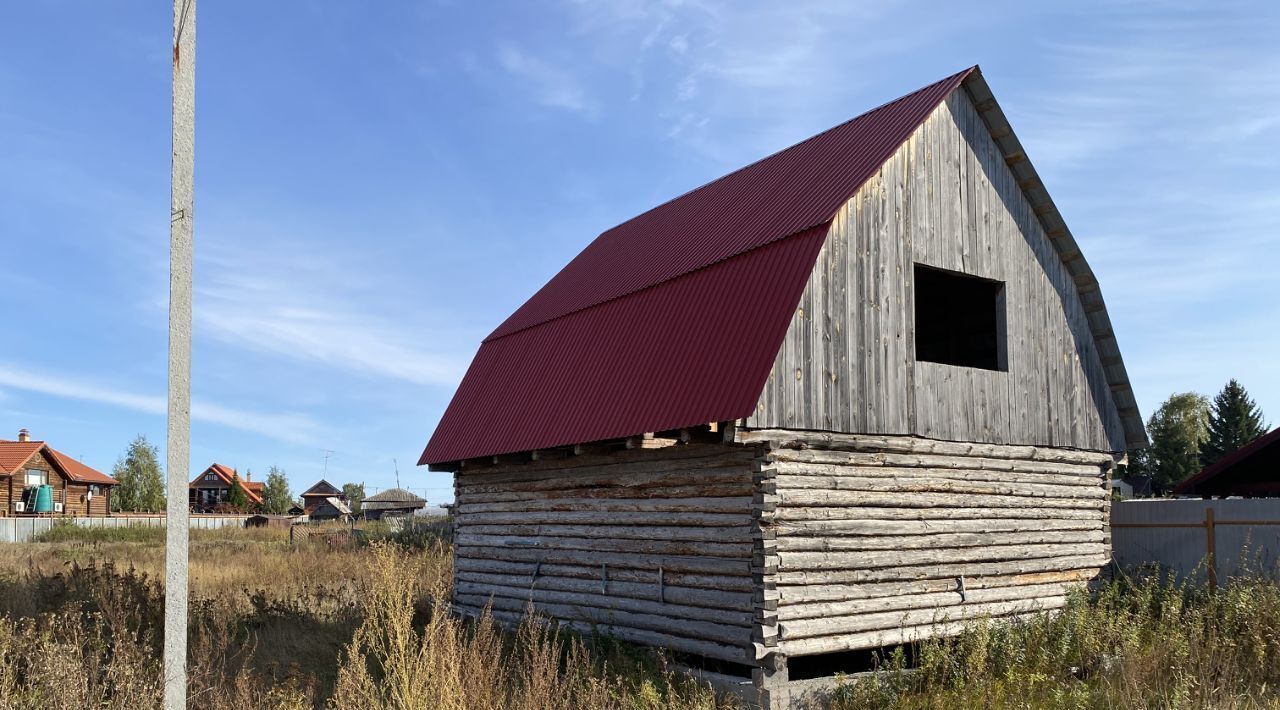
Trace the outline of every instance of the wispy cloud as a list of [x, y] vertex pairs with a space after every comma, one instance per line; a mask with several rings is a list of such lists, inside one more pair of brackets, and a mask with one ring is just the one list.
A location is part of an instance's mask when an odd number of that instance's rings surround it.
[[[98, 403], [151, 415], [164, 416], [168, 410], [165, 396], [140, 393], [76, 378], [47, 373], [7, 363], [0, 363], [0, 384], [9, 388], [57, 397]], [[321, 440], [319, 424], [309, 415], [294, 413], [266, 413], [229, 407], [195, 398], [192, 405], [192, 419], [254, 433], [292, 443], [313, 444]]]
[[[361, 279], [362, 286], [351, 285], [351, 271], [327, 261], [299, 254], [289, 258], [274, 258], [260, 253], [251, 261], [226, 255], [205, 255], [197, 285], [195, 312], [198, 331], [229, 345], [297, 361], [317, 363], [365, 375], [384, 377], [420, 385], [452, 385], [460, 379], [466, 355], [430, 350], [421, 342], [429, 328], [415, 328], [403, 312], [394, 324], [379, 313], [378, 304], [389, 300], [369, 290], [378, 286], [377, 279]], [[433, 341], [452, 344], [442, 336], [448, 328], [435, 329]]]
[[564, 110], [588, 116], [594, 116], [598, 110], [597, 104], [574, 75], [545, 59], [510, 45], [505, 45], [498, 48], [497, 59], [502, 68], [529, 86], [538, 102], [545, 106]]

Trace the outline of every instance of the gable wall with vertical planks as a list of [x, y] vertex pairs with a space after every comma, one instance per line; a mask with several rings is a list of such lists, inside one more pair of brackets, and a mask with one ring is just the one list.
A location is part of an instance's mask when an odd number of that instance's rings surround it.
[[[756, 410], [745, 426], [879, 434], [909, 434], [941, 440], [1049, 446], [1105, 451], [1124, 451], [1125, 434], [1075, 285], [965, 89], [957, 89], [835, 217]], [[915, 361], [913, 335], [913, 266], [917, 263], [1005, 282], [1008, 371], [995, 371]]]

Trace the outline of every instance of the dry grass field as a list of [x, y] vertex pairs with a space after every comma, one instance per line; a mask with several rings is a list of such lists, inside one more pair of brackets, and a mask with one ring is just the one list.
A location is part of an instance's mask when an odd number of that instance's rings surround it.
[[[512, 634], [485, 620], [467, 625], [435, 610], [435, 600], [448, 597], [451, 575], [449, 550], [443, 542], [428, 540], [358, 544], [338, 534], [290, 547], [287, 530], [193, 531], [190, 558], [191, 590], [190, 695], [193, 708], [500, 708], [512, 710], [573, 707], [630, 708], [721, 707], [714, 694], [683, 676], [664, 672], [654, 657], [621, 644], [552, 634], [534, 622]], [[163, 622], [163, 530], [137, 528], [116, 530], [56, 529], [41, 542], [0, 546], [0, 708], [145, 708], [158, 706], [161, 697], [159, 652]]]
[[[422, 539], [362, 544], [316, 541], [290, 548], [286, 531], [194, 531], [191, 556], [191, 706], [205, 708], [478, 708], [510, 710], [565, 708], [721, 708], [733, 703], [676, 673], [667, 672], [655, 655], [614, 641], [555, 635], [533, 622], [512, 633], [483, 620], [469, 625], [436, 611], [435, 600], [447, 598], [451, 576], [449, 551], [443, 542]], [[880, 658], [881, 675], [845, 684], [831, 701], [836, 708], [1280, 708], [1280, 587], [1269, 581], [1242, 581], [1215, 591], [1124, 578], [1074, 600], [1063, 613], [1024, 623], [975, 623], [965, 634]], [[45, 542], [0, 546], [0, 708], [147, 708], [159, 705], [162, 543], [159, 530], [56, 532]]]

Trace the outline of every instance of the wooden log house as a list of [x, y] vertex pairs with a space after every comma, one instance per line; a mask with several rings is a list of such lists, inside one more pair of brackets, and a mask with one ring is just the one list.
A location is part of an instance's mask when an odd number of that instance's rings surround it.
[[1109, 561], [1108, 480], [1115, 461], [1147, 440], [1097, 281], [976, 66], [917, 91], [679, 197], [602, 234], [485, 340], [419, 461], [456, 476], [455, 608], [514, 621], [529, 603], [562, 623], [721, 662], [724, 675], [749, 675], [763, 707], [786, 707], [797, 687], [790, 675], [852, 651], [885, 647], [946, 633], [976, 617], [1015, 617], [1061, 607], [1070, 588], [1093, 577]]
[[[69, 516], [109, 516], [111, 512], [111, 491], [119, 482], [39, 440], [32, 440], [26, 429], [20, 429], [17, 440], [0, 439], [0, 516], [29, 516], [46, 515]], [[38, 512], [31, 493], [41, 485], [51, 486], [50, 511]]]

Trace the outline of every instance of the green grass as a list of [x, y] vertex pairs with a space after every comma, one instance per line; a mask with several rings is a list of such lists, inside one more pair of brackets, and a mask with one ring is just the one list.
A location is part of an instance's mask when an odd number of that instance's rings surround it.
[[67, 522], [58, 521], [48, 530], [33, 537], [33, 542], [60, 543], [72, 542], [95, 543], [122, 543], [127, 542], [149, 544], [164, 544], [165, 529], [161, 527], [140, 526], [126, 527], [86, 527]]

